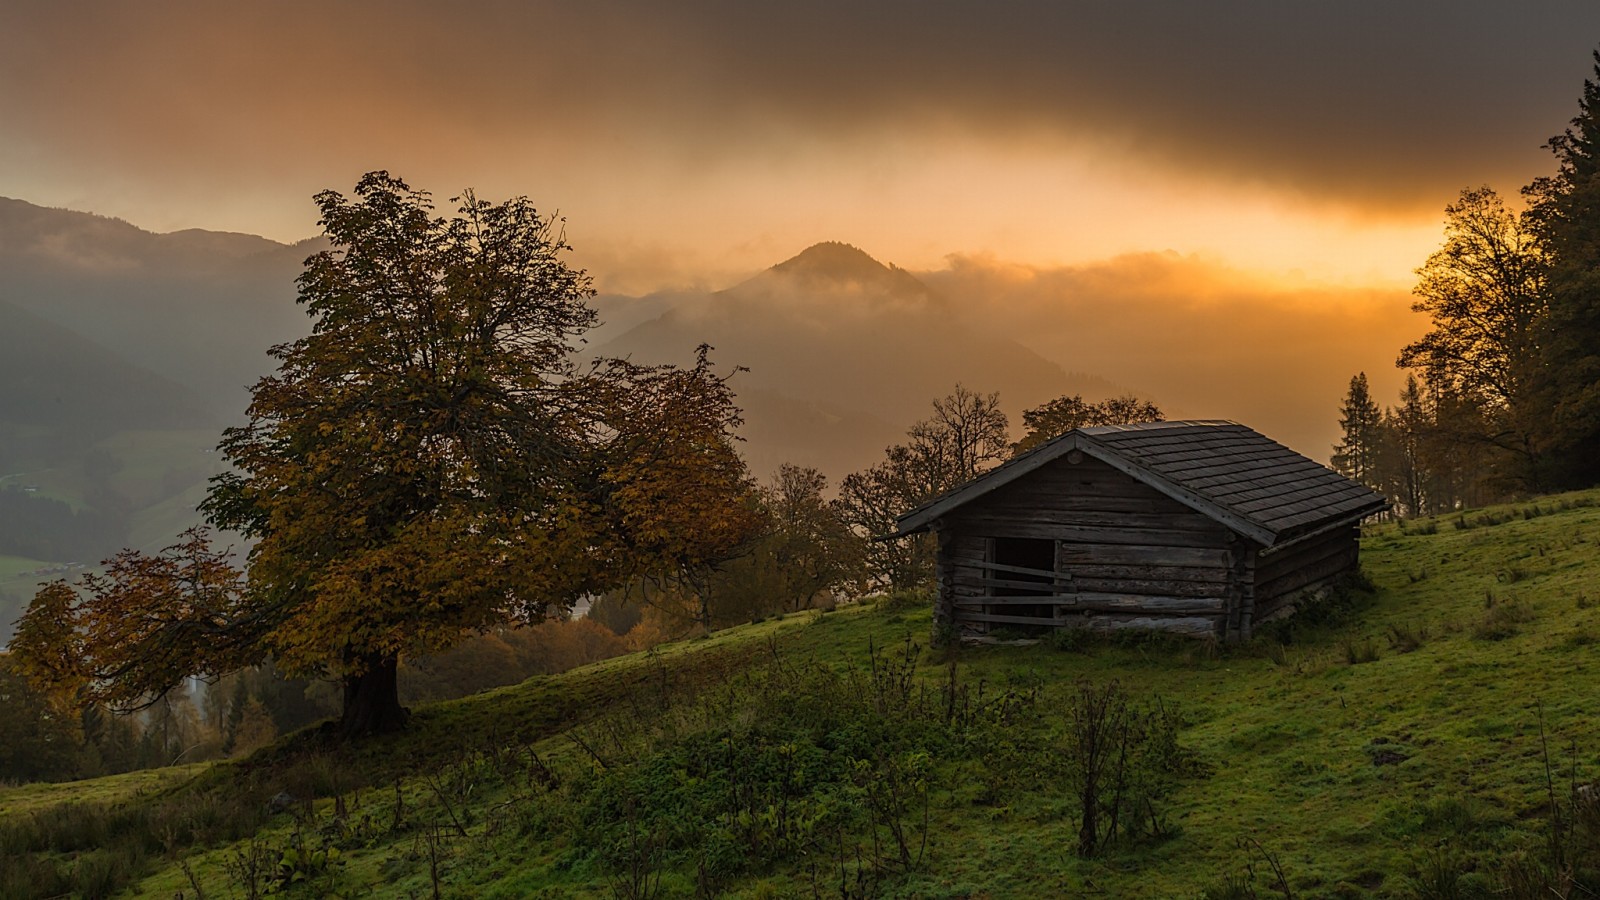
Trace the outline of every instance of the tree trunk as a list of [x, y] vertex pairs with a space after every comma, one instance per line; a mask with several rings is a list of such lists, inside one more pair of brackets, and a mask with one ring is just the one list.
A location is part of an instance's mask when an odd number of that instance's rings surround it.
[[400, 705], [398, 697], [397, 658], [391, 656], [368, 660], [357, 671], [344, 677], [343, 711], [339, 724], [340, 735], [348, 739], [401, 730], [407, 723], [411, 711]]

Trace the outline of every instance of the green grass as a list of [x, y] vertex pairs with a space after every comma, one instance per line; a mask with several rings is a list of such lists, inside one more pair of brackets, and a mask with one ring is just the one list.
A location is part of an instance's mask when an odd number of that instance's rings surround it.
[[66, 802], [83, 803], [110, 803], [152, 794], [189, 781], [209, 767], [209, 762], [188, 765], [139, 771], [76, 782], [50, 783], [36, 783], [8, 786], [0, 785], [0, 818], [37, 812]]
[[121, 432], [100, 442], [96, 447], [110, 453], [121, 462], [121, 468], [110, 477], [111, 486], [128, 498], [136, 508], [142, 509], [160, 502], [197, 485], [203, 485], [208, 477], [224, 468], [220, 457], [215, 451], [221, 432], [213, 429], [185, 429], [181, 430], [138, 430]]
[[46, 562], [20, 557], [0, 555], [0, 584], [13, 581], [23, 581], [33, 578], [32, 573], [51, 564]]
[[[1415, 881], [1442, 864], [1470, 896], [1489, 896], [1511, 861], [1542, 852], [1549, 806], [1547, 751], [1559, 799], [1600, 772], [1600, 724], [1592, 716], [1600, 677], [1600, 492], [1588, 491], [1427, 522], [1373, 527], [1363, 541], [1363, 567], [1377, 588], [1232, 649], [1158, 639], [963, 649], [956, 676], [973, 690], [1038, 692], [1039, 726], [1017, 725], [1016, 738], [1051, 741], [1044, 754], [1006, 747], [938, 755], [928, 786], [928, 851], [921, 865], [885, 874], [873, 890], [885, 896], [954, 897], [1078, 896], [1201, 897], [1253, 872], [1259, 896], [1276, 896], [1267, 874], [1275, 862], [1298, 897], [1416, 896]], [[573, 738], [603, 742], [602, 714], [652, 723], [629, 754], [609, 749], [619, 770], [638, 778], [680, 742], [721, 727], [759, 734], [772, 706], [734, 704], [710, 725], [690, 723], [717, 694], [777, 658], [796, 666], [867, 669], [868, 646], [896, 648], [928, 637], [929, 610], [881, 605], [793, 615], [418, 710], [411, 732], [342, 751], [312, 731], [291, 737], [243, 762], [214, 765], [154, 793], [131, 793], [106, 779], [0, 795], [0, 807], [26, 796], [29, 816], [48, 816], [57, 801], [183, 806], [201, 796], [247, 797], [251, 810], [281, 790], [313, 802], [266, 817], [252, 840], [204, 839], [144, 859], [134, 896], [193, 896], [191, 876], [209, 896], [243, 896], [243, 860], [322, 840], [340, 847], [337, 860], [308, 857], [287, 895], [431, 896], [435, 870], [445, 897], [598, 897], [629, 893], [621, 877], [576, 837], [586, 825], [576, 813], [613, 779]], [[1066, 711], [1079, 680], [1117, 682], [1137, 698], [1159, 697], [1188, 723], [1177, 738], [1210, 773], [1183, 777], [1163, 808], [1172, 833], [1080, 861], [1073, 853], [1077, 825], [1064, 777]], [[812, 896], [814, 863], [821, 869], [820, 894], [840, 895], [827, 847], [815, 847], [720, 886], [730, 896]], [[695, 867], [680, 858], [660, 877], [663, 896], [694, 896]], [[924, 653], [917, 672], [932, 691], [950, 676], [944, 659]], [[536, 785], [534, 754], [565, 786], [552, 793]], [[75, 851], [48, 856], [66, 867]]]

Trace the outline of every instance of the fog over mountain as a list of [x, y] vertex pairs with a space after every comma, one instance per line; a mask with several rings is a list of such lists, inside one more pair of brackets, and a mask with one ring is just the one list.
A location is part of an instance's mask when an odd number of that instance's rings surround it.
[[219, 419], [238, 420], [246, 403], [248, 385], [273, 368], [265, 348], [305, 333], [309, 322], [294, 301], [294, 280], [305, 257], [322, 245], [317, 240], [288, 245], [249, 235], [190, 230], [158, 235], [119, 220], [0, 198], [0, 300], [77, 334], [129, 363], [178, 383], [197, 397], [209, 414]]
[[[766, 478], [783, 462], [816, 466], [833, 481], [873, 463], [958, 382], [978, 391], [998, 391], [1019, 436], [1022, 410], [1067, 393], [1091, 399], [1132, 391], [1157, 402], [1170, 416], [1236, 418], [1314, 457], [1325, 459], [1337, 434], [1337, 405], [1351, 374], [1365, 369], [1381, 402], [1391, 402], [1402, 376], [1391, 365], [1396, 351], [1424, 327], [1400, 292], [1262, 280], [1206, 259], [1169, 253], [1135, 254], [1086, 265], [1040, 269], [983, 256], [950, 256], [938, 271], [909, 272], [848, 244], [824, 241], [722, 290], [596, 296], [603, 324], [586, 337], [586, 355], [627, 356], [640, 363], [689, 362], [702, 342], [732, 382], [746, 418], [741, 446], [754, 476]], [[0, 563], [8, 556], [89, 558], [114, 536], [145, 549], [155, 549], [197, 518], [191, 509], [219, 462], [213, 451], [221, 426], [242, 420], [249, 385], [275, 367], [266, 348], [305, 333], [310, 323], [295, 301], [294, 280], [320, 240], [286, 245], [252, 235], [189, 231], [157, 235], [120, 220], [0, 199], [0, 488], [19, 509], [70, 530], [93, 518], [92, 538], [63, 533], [27, 552], [0, 546]], [[18, 583], [0, 574], [0, 588], [19, 595]]]
[[[931, 400], [949, 393], [958, 381], [975, 390], [998, 391], [1011, 415], [1063, 393], [1110, 394], [1119, 388], [1096, 376], [1070, 372], [1000, 331], [973, 326], [960, 311], [968, 301], [943, 294], [909, 272], [882, 263], [851, 245], [826, 241], [731, 288], [700, 296], [678, 296], [659, 314], [594, 347], [598, 355], [687, 362], [700, 342], [713, 345], [715, 362], [749, 369], [736, 375], [734, 385], [746, 408], [746, 456], [755, 474], [765, 476], [783, 462], [817, 466], [835, 479], [877, 461], [886, 445], [903, 438], [907, 425], [928, 414]], [[611, 308], [627, 311], [628, 301], [600, 298], [602, 316]]]

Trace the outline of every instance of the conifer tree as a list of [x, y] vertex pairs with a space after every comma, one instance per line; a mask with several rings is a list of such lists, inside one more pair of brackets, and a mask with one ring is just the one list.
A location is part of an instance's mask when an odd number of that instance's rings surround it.
[[1556, 175], [1538, 179], [1523, 191], [1530, 201], [1530, 217], [1550, 261], [1547, 281], [1548, 315], [1542, 335], [1543, 364], [1538, 384], [1541, 407], [1547, 412], [1556, 464], [1555, 481], [1569, 485], [1587, 485], [1600, 481], [1600, 370], [1600, 51], [1594, 53], [1594, 77], [1585, 80], [1579, 114], [1565, 131], [1546, 143], [1559, 162]]
[[1381, 409], [1371, 396], [1367, 376], [1362, 372], [1351, 379], [1349, 391], [1341, 407], [1340, 425], [1343, 435], [1341, 442], [1335, 446], [1331, 461], [1336, 471], [1379, 490], [1383, 490], [1378, 470], [1378, 456], [1383, 424]]
[[1405, 515], [1414, 516], [1425, 515], [1428, 510], [1428, 497], [1427, 486], [1429, 475], [1423, 452], [1424, 442], [1431, 423], [1424, 394], [1416, 375], [1408, 375], [1400, 400], [1400, 405], [1390, 412], [1388, 429], [1391, 433], [1393, 454], [1392, 467], [1394, 475], [1391, 497], [1396, 500]]

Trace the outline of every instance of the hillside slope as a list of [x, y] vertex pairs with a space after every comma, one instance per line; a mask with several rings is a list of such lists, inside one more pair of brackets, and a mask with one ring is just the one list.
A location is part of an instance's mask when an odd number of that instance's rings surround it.
[[157, 235], [116, 219], [0, 198], [0, 300], [83, 336], [125, 360], [186, 387], [205, 403], [205, 411], [217, 419], [235, 420], [244, 408], [247, 387], [275, 366], [265, 353], [268, 346], [304, 335], [308, 327], [304, 313], [294, 302], [294, 280], [307, 256], [322, 246], [321, 241], [284, 245], [257, 236], [192, 230]]
[[[927, 607], [886, 603], [789, 616], [417, 711], [413, 732], [342, 753], [305, 733], [241, 763], [221, 764], [162, 794], [129, 795], [114, 812], [128, 829], [180, 833], [175, 862], [154, 838], [140, 860], [136, 896], [245, 895], [250, 866], [291, 879], [288, 895], [475, 896], [692, 896], [702, 881], [729, 896], [1083, 896], [1217, 897], [1272, 896], [1275, 865], [1298, 897], [1416, 896], [1420, 879], [1454, 883], [1457, 896], [1488, 896], [1515, 863], [1544, 859], [1551, 808], [1568, 809], [1570, 785], [1588, 783], [1600, 762], [1592, 701], [1600, 687], [1600, 490], [1425, 522], [1375, 527], [1363, 542], [1363, 565], [1377, 587], [1236, 650], [1157, 641], [964, 648], [954, 665], [907, 647], [927, 638]], [[1186, 723], [1176, 735], [1191, 764], [1158, 808], [1161, 836], [1116, 845], [1098, 859], [1078, 860], [1065, 730], [1080, 681], [1118, 684], [1137, 700], [1157, 697]], [[114, 842], [85, 822], [89, 808], [53, 813], [33, 788], [1, 791], [0, 828], [0, 853], [31, 853], [28, 874], [0, 885], [40, 884], [106, 868]], [[707, 796], [725, 788], [748, 801], [746, 812], [708, 819], [694, 847], [673, 843]], [[953, 677], [961, 699], [952, 732], [940, 711]], [[795, 723], [838, 722], [819, 743]], [[83, 782], [85, 798], [132, 789]], [[297, 801], [272, 814], [265, 800], [284, 791]], [[910, 841], [910, 864], [896, 851], [895, 824]], [[695, 767], [723, 756], [747, 761], [726, 769]], [[672, 824], [650, 818], [653, 802], [674, 810]], [[834, 779], [838, 759], [852, 759], [857, 775]], [[98, 845], [69, 839], [80, 830], [98, 834]], [[777, 795], [738, 793], [782, 782]], [[759, 857], [789, 834], [789, 850]]]

